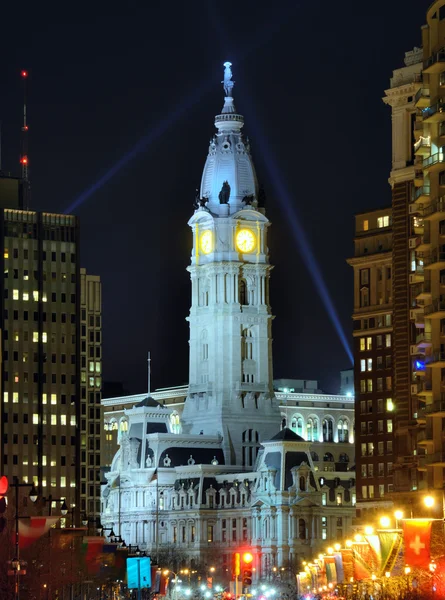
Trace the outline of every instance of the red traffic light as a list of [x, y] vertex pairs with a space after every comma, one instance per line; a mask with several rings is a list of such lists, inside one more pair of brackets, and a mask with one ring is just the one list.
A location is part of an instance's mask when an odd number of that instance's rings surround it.
[[249, 552], [247, 552], [242, 555], [242, 559], [245, 564], [249, 564], [253, 562], [253, 555]]
[[0, 476], [0, 498], [4, 496], [7, 493], [9, 485], [8, 480], [6, 476], [2, 476], [1, 478]]

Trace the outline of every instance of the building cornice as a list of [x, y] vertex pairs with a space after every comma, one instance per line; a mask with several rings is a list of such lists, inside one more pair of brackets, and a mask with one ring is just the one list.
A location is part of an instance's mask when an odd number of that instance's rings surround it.
[[392, 251], [375, 254], [367, 254], [362, 256], [352, 257], [347, 259], [346, 262], [351, 266], [362, 266], [369, 263], [376, 264], [380, 264], [387, 263], [391, 262], [392, 258]]

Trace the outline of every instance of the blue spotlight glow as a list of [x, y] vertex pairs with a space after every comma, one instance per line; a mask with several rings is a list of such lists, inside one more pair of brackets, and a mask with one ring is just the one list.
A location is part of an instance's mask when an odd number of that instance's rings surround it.
[[[320, 298], [326, 309], [333, 326], [352, 365], [354, 361], [352, 352], [335, 307], [326, 285], [319, 266], [311, 248], [304, 229], [301, 225], [293, 204], [294, 200], [284, 182], [275, 158], [269, 149], [270, 145], [260, 127], [255, 125], [255, 137], [258, 146], [265, 157], [265, 164], [268, 171], [270, 180], [276, 192], [274, 196], [278, 198], [293, 232], [295, 241], [309, 273], [318, 292]], [[249, 101], [249, 110], [244, 112], [249, 113], [249, 129], [253, 129], [252, 124], [259, 123], [254, 117], [253, 105]]]
[[161, 121], [148, 133], [137, 142], [135, 146], [109, 168], [105, 174], [101, 177], [81, 194], [70, 204], [64, 212], [66, 214], [71, 213], [81, 205], [118, 173], [118, 172], [139, 154], [148, 148], [151, 143], [152, 143], [172, 127], [182, 115], [188, 111], [199, 99], [204, 92], [209, 88], [211, 83], [207, 82], [195, 89], [194, 93], [189, 96], [173, 111], [168, 113], [168, 116]]

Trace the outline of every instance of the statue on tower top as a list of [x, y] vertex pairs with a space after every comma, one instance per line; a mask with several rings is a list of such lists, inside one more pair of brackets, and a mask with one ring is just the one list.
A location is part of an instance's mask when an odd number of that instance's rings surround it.
[[231, 97], [232, 95], [232, 90], [234, 86], [235, 81], [232, 81], [232, 71], [231, 69], [232, 63], [228, 61], [224, 63], [225, 70], [224, 71], [224, 80], [220, 83], [222, 83], [227, 97]]

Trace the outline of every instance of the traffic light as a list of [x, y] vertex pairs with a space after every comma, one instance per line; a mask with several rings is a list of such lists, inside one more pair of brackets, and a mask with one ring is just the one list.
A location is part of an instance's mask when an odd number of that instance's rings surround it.
[[240, 566], [240, 553], [237, 552], [233, 554], [232, 561], [232, 578], [235, 579], [239, 576], [241, 571]]
[[7, 522], [4, 516], [7, 506], [7, 502], [5, 496], [8, 490], [8, 480], [6, 476], [2, 476], [0, 479], [0, 533], [4, 532]]
[[243, 565], [242, 582], [244, 587], [251, 586], [252, 582], [252, 571], [253, 555], [249, 552], [245, 552], [242, 557]]

